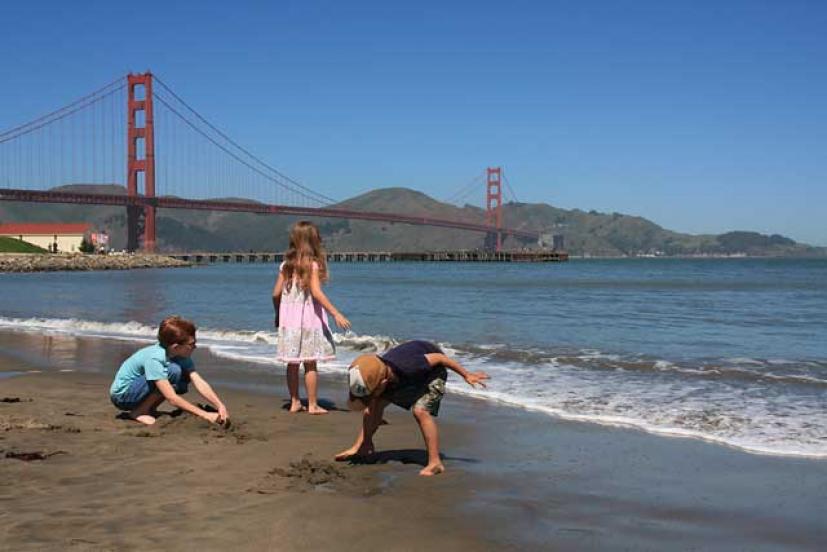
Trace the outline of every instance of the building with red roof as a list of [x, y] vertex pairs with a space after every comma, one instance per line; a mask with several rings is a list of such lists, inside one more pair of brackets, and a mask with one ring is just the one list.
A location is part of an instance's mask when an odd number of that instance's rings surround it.
[[8, 237], [21, 240], [51, 251], [62, 252], [76, 252], [80, 250], [80, 245], [83, 239], [92, 229], [92, 225], [87, 223], [9, 223], [0, 225], [0, 236]]

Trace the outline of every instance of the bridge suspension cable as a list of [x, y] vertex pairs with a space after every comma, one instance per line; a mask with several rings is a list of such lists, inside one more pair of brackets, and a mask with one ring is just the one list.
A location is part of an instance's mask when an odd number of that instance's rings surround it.
[[[216, 147], [255, 173], [290, 192], [291, 192], [312, 202], [324, 205], [335, 201], [325, 196], [321, 196], [305, 188], [300, 189], [285, 184], [275, 177], [265, 172], [248, 161], [244, 159], [224, 145], [220, 143], [184, 116], [180, 111], [176, 109], [167, 101], [161, 96], [155, 93], [154, 97], [173, 114], [196, 133], [203, 137]], [[254, 197], [249, 199], [263, 199]], [[222, 170], [227, 169], [222, 166]]]
[[122, 182], [124, 176], [125, 140], [123, 124], [125, 80], [120, 78], [60, 108], [21, 125], [0, 132], [0, 184], [9, 188], [28, 189], [46, 189], [69, 184], [112, 184]]
[[[119, 90], [123, 89], [126, 85], [122, 78], [119, 78], [91, 93], [60, 108], [19, 126], [0, 132], [0, 143], [7, 141], [47, 125], [55, 120], [62, 118], [104, 98]], [[120, 86], [104, 94], [105, 91], [120, 82]], [[77, 108], [67, 113], [66, 112], [77, 105]]]
[[443, 200], [446, 203], [458, 203], [462, 201], [472, 193], [476, 193], [480, 196], [481, 185], [484, 178], [484, 173], [478, 173], [473, 179], [449, 196]]
[[[178, 95], [165, 83], [159, 77], [155, 76], [155, 81], [160, 84], [163, 88], [168, 93], [209, 128], [216, 133], [223, 139], [243, 154], [254, 163], [277, 176], [278, 178], [288, 182], [292, 186], [287, 186], [274, 178], [273, 181], [282, 186], [291, 187], [296, 191], [300, 190], [324, 204], [331, 204], [338, 203], [338, 200], [315, 191], [307, 187], [268, 164], [232, 139], [205, 118]], [[170, 105], [156, 94], [156, 97], [163, 103], [168, 106]], [[233, 155], [224, 148], [221, 148], [229, 154]], [[233, 156], [241, 162], [245, 161]]]
[[503, 177], [505, 181], [506, 185], [506, 186], [510, 194], [512, 199], [515, 203], [519, 203], [519, 201], [516, 196], [510, 184], [506, 173], [503, 170]]

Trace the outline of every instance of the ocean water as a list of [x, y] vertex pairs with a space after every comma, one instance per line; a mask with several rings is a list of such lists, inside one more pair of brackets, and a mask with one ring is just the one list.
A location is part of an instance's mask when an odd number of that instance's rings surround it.
[[[333, 263], [326, 293], [353, 324], [353, 332], [337, 335], [339, 359], [322, 366], [323, 371], [343, 373], [350, 359], [364, 351], [380, 351], [397, 342], [421, 337], [438, 343], [470, 369], [486, 370], [492, 377], [488, 390], [471, 390], [456, 376], [448, 383], [451, 391], [544, 412], [550, 416], [635, 427], [658, 434], [704, 439], [756, 453], [827, 458], [827, 260], [697, 259], [641, 259], [637, 260], [574, 260], [564, 264]], [[199, 345], [222, 357], [247, 361], [242, 369], [282, 374], [274, 357], [271, 296], [275, 268], [271, 265], [224, 264], [186, 269], [72, 273], [0, 274], [0, 330], [105, 337], [141, 342], [151, 341], [159, 319], [174, 312], [197, 321]]]

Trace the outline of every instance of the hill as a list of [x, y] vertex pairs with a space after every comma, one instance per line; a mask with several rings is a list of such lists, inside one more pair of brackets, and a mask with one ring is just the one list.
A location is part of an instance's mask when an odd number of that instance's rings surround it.
[[19, 240], [18, 239], [0, 236], [0, 253], [46, 253], [45, 249], [36, 246]]
[[[572, 254], [599, 256], [664, 255], [827, 256], [827, 248], [809, 246], [779, 235], [768, 236], [756, 232], [736, 231], [718, 235], [692, 235], [670, 231], [644, 218], [616, 213], [562, 209], [546, 204], [508, 203], [502, 207], [505, 226], [565, 236], [566, 249]], [[175, 210], [158, 210], [158, 247], [162, 251], [279, 251], [286, 248], [288, 228], [298, 218], [239, 213]], [[391, 223], [316, 218], [328, 250], [397, 251], [476, 249], [483, 247], [484, 237], [481, 233]], [[112, 248], [123, 249], [126, 241], [124, 209], [119, 207], [2, 202], [0, 206], [0, 222], [87, 222], [110, 233]], [[371, 191], [331, 206], [355, 210], [419, 215], [478, 223], [484, 223], [484, 210], [468, 205], [460, 207], [440, 202], [420, 192], [403, 188], [385, 188]], [[124, 187], [115, 185], [74, 185], [58, 188], [64, 191], [115, 194], [125, 193]], [[508, 238], [503, 242], [506, 248], [537, 247], [530, 241]], [[223, 201], [241, 201], [237, 198], [214, 198]]]

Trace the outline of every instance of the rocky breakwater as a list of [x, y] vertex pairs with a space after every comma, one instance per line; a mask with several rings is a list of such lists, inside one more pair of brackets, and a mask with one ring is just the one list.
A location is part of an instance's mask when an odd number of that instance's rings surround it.
[[0, 254], [0, 272], [28, 272], [61, 271], [123, 270], [147, 268], [160, 268], [189, 267], [191, 263], [161, 255], [135, 254], [112, 255], [72, 254]]

